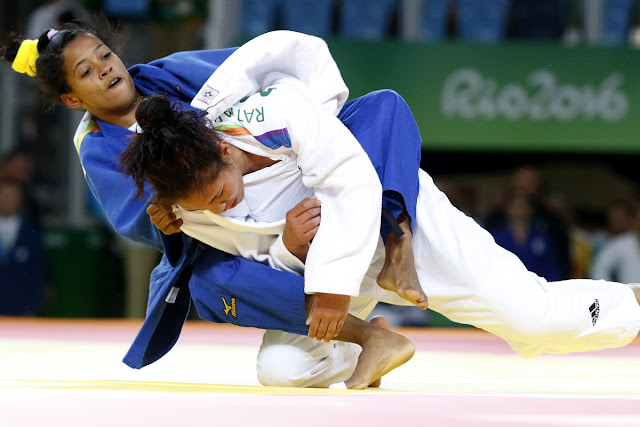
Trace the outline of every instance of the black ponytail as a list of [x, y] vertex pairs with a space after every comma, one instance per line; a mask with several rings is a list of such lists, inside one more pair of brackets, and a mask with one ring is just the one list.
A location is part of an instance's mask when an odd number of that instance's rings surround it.
[[227, 161], [221, 154], [219, 145], [220, 139], [216, 132], [208, 128], [205, 113], [188, 109], [182, 109], [180, 102], [173, 105], [166, 96], [154, 95], [142, 100], [136, 111], [136, 119], [143, 133], [135, 135], [127, 148], [120, 157], [120, 167], [124, 174], [133, 177], [138, 188], [138, 197], [142, 197], [145, 180], [149, 181], [155, 189], [159, 199], [175, 201], [192, 193], [202, 187], [206, 181], [215, 179], [220, 171], [227, 166]]

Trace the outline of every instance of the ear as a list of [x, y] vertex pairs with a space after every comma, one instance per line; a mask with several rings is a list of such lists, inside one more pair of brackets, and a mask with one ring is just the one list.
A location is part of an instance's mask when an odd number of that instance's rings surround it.
[[82, 102], [79, 98], [72, 94], [62, 94], [61, 97], [62, 102], [67, 105], [70, 109], [77, 109], [81, 107], [82, 103]]
[[225, 157], [229, 157], [231, 154], [231, 144], [226, 141], [222, 140], [219, 144], [220, 151], [222, 156]]

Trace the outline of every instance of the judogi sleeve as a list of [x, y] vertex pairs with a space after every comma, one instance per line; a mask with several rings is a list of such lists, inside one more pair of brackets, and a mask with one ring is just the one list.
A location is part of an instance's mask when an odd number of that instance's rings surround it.
[[[134, 201], [137, 191], [132, 179], [124, 176], [118, 169], [118, 157], [120, 153], [126, 146], [128, 138], [133, 132], [111, 125], [103, 124], [103, 127], [111, 126], [114, 132], [112, 136], [105, 135], [104, 129], [100, 128], [95, 118], [87, 114], [80, 123], [79, 130], [74, 138], [89, 189], [101, 206], [108, 220], [117, 233], [135, 241], [162, 251], [163, 249], [162, 235], [150, 221], [146, 211], [147, 204], [139, 200]], [[145, 196], [149, 196], [151, 189], [148, 184], [145, 188]], [[79, 131], [84, 127], [85, 131]]]
[[334, 116], [325, 110], [299, 82], [292, 81], [290, 85], [281, 85], [273, 91], [289, 133], [291, 148], [298, 156], [298, 165], [302, 172], [304, 185], [315, 188], [315, 194], [321, 201], [321, 224], [308, 252], [305, 270], [305, 293], [321, 292], [357, 296], [363, 278], [369, 267], [378, 242], [380, 225], [382, 189], [377, 175], [367, 155], [349, 130]]
[[253, 39], [240, 47], [216, 70], [202, 87], [191, 103], [192, 106], [208, 112], [211, 117], [217, 117], [244, 97], [259, 92], [283, 77], [293, 77], [306, 85], [310, 94], [328, 111], [337, 114], [348, 98], [348, 89], [341, 76], [338, 68], [330, 53], [327, 44], [320, 38], [296, 32], [280, 30], [267, 33]]
[[281, 233], [274, 241], [269, 250], [269, 262], [272, 267], [282, 271], [294, 273], [298, 275], [304, 275], [305, 264], [289, 251], [284, 244]]

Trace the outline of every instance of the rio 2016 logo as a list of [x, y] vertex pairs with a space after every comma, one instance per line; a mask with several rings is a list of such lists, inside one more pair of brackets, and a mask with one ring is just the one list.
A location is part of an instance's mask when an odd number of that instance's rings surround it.
[[479, 119], [490, 120], [498, 118], [509, 120], [517, 120], [528, 119], [534, 121], [556, 120], [562, 122], [567, 122], [578, 119], [588, 120], [599, 119], [609, 122], [621, 121], [629, 111], [629, 98], [620, 88], [624, 80], [622, 73], [614, 72], [602, 79], [599, 83], [589, 84], [561, 83], [553, 72], [543, 69], [534, 70], [527, 75], [523, 83], [511, 82], [499, 84], [496, 79], [484, 76], [481, 72], [473, 68], [465, 68], [454, 71], [446, 79], [441, 90], [441, 106], [443, 114], [450, 118], [457, 116], [466, 119]]

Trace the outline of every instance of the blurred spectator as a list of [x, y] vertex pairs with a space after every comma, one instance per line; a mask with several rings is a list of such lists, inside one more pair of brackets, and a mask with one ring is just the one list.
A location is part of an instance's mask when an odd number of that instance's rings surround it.
[[461, 211], [478, 222], [477, 205], [477, 190], [473, 185], [466, 183], [458, 183], [452, 182], [448, 183], [438, 184], [447, 197], [454, 206]]
[[42, 232], [38, 226], [33, 223], [28, 212], [24, 207], [24, 183], [14, 178], [9, 177], [0, 170], [0, 278], [0, 288], [2, 295], [0, 302], [0, 315], [37, 315], [41, 313], [44, 301], [45, 285], [47, 281], [47, 270], [45, 254], [42, 239]]
[[592, 262], [595, 260], [599, 253], [611, 243], [615, 241], [617, 237], [629, 232], [634, 228], [634, 223], [636, 220], [636, 204], [628, 200], [623, 199], [619, 199], [612, 202], [607, 206], [606, 213], [606, 228], [603, 233], [593, 246]]
[[489, 230], [493, 236], [497, 244], [515, 254], [525, 265], [531, 271], [545, 278], [549, 281], [555, 281], [561, 278], [556, 255], [556, 249], [551, 235], [544, 230], [537, 227], [534, 221], [534, 206], [530, 196], [522, 192], [512, 191], [507, 197], [505, 208], [506, 224]]
[[[559, 279], [571, 279], [570, 266], [570, 252], [568, 228], [562, 217], [549, 208], [540, 173], [537, 169], [531, 166], [524, 166], [519, 168], [513, 173], [510, 187], [511, 191], [529, 196], [533, 206], [532, 224], [535, 228], [548, 234], [551, 238], [555, 249], [557, 264], [560, 274]], [[507, 221], [506, 214], [504, 207], [500, 207], [489, 213], [485, 221], [485, 228], [489, 230], [505, 226]]]
[[594, 279], [602, 279], [612, 281], [618, 281], [624, 283], [635, 283], [640, 282], [640, 209], [635, 206], [634, 213], [634, 220], [630, 230], [616, 235], [609, 240], [595, 256], [591, 268], [590, 277]]
[[24, 184], [28, 184], [31, 179], [33, 166], [32, 158], [29, 152], [25, 148], [19, 147], [11, 151], [4, 159], [2, 163], [2, 173], [4, 177], [16, 180]]
[[31, 222], [37, 225], [41, 225], [39, 210], [33, 194], [33, 179], [33, 157], [30, 151], [20, 146], [15, 148], [6, 155], [2, 161], [1, 170], [2, 176], [7, 179], [16, 181], [22, 186], [23, 198], [22, 207], [29, 216]]
[[559, 214], [564, 220], [568, 228], [570, 246], [571, 278], [588, 278], [589, 274], [589, 268], [591, 263], [593, 250], [593, 234], [588, 230], [579, 221], [575, 209], [564, 196], [556, 194], [549, 197], [548, 201], [550, 209]]
[[71, 0], [48, 0], [38, 7], [34, 9], [28, 18], [25, 33], [26, 38], [36, 39], [45, 31], [50, 28], [58, 29], [64, 23], [69, 22], [86, 12], [79, 6], [77, 1]]
[[631, 230], [635, 219], [635, 204], [629, 200], [619, 199], [612, 202], [607, 206], [606, 213], [606, 227], [601, 234], [598, 239], [594, 244], [594, 256], [613, 239], [618, 236]]
[[614, 237], [627, 232], [633, 228], [636, 215], [636, 209], [632, 203], [626, 200], [616, 200], [609, 205], [607, 209], [607, 230], [609, 237]]

